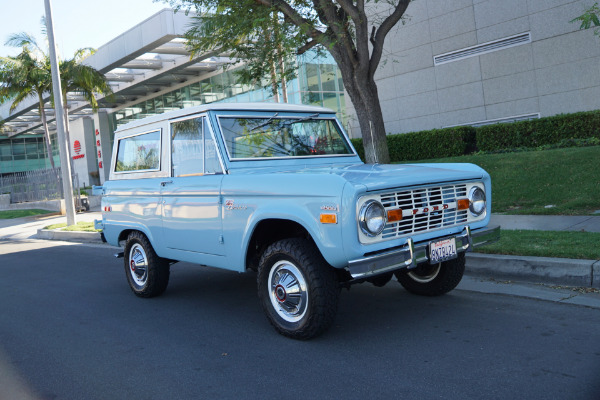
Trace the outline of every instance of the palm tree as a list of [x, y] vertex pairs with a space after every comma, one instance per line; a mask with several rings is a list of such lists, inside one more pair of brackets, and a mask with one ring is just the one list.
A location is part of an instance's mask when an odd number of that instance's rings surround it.
[[37, 44], [34, 38], [27, 34], [21, 33], [10, 37], [6, 44], [17, 47], [22, 47], [21, 53], [13, 57], [0, 57], [0, 104], [12, 100], [10, 110], [11, 114], [20, 103], [31, 96], [37, 96], [40, 116], [42, 121], [47, 154], [51, 167], [55, 169], [47, 120], [44, 108], [44, 94], [50, 91], [51, 83], [51, 75], [48, 60]]
[[[54, 169], [54, 161], [51, 155], [50, 137], [44, 107], [43, 93], [50, 93], [53, 102], [50, 64], [48, 56], [37, 43], [34, 37], [26, 33], [12, 34], [6, 44], [22, 48], [22, 53], [16, 57], [0, 57], [0, 104], [8, 98], [15, 98], [11, 107], [11, 113], [17, 105], [30, 95], [37, 94], [39, 101], [40, 113], [47, 143], [48, 154]], [[70, 149], [70, 144], [67, 93], [72, 92], [82, 95], [95, 111], [99, 108], [95, 95], [97, 92], [108, 96], [112, 91], [103, 74], [92, 67], [81, 63], [84, 59], [96, 51], [90, 48], [78, 49], [73, 58], [59, 62], [59, 68], [61, 75], [61, 85], [65, 118], [65, 135]], [[45, 27], [45, 19], [42, 17], [42, 26]], [[45, 35], [45, 29], [41, 30]]]
[[91, 48], [84, 48], [76, 51], [73, 58], [59, 62], [59, 66], [61, 81], [61, 87], [64, 107], [65, 125], [67, 143], [70, 147], [69, 123], [68, 112], [67, 93], [71, 92], [82, 96], [90, 105], [93, 111], [98, 110], [99, 106], [95, 96], [98, 93], [105, 95], [111, 95], [112, 91], [106, 80], [104, 75], [92, 67], [81, 63], [88, 56], [94, 54], [95, 50]]

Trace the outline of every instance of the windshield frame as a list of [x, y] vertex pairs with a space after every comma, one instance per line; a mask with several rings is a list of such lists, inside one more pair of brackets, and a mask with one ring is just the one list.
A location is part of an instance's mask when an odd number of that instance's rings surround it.
[[338, 119], [334, 115], [321, 113], [317, 116], [306, 120], [322, 120], [331, 121], [338, 132], [345, 145], [349, 150], [349, 154], [325, 154], [284, 156], [268, 157], [231, 157], [229, 146], [228, 147], [221, 122], [221, 118], [271, 119], [271, 121], [287, 119], [293, 121], [314, 115], [314, 112], [293, 112], [287, 113], [283, 112], [275, 113], [271, 112], [245, 113], [239, 113], [219, 113], [216, 117], [220, 138], [224, 146], [223, 146], [229, 162], [235, 163], [237, 162], [260, 161], [285, 160], [311, 159], [328, 158], [353, 157], [358, 157], [358, 155], [345, 131], [342, 127]]

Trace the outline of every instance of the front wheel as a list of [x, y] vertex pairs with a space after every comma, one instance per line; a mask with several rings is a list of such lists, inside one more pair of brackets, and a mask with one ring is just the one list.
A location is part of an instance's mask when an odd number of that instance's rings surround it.
[[170, 271], [170, 267], [168, 261], [158, 256], [146, 236], [140, 232], [134, 231], [128, 236], [124, 250], [124, 267], [128, 282], [133, 292], [140, 297], [152, 297], [160, 295], [165, 291], [169, 281]]
[[460, 282], [463, 276], [465, 268], [465, 256], [463, 252], [455, 259], [435, 264], [420, 264], [415, 269], [409, 270], [397, 270], [395, 273], [396, 278], [405, 289], [414, 294], [429, 296], [438, 296], [447, 293], [455, 288]]
[[340, 290], [336, 274], [332, 267], [328, 265], [314, 245], [303, 239], [285, 239], [277, 242], [269, 246], [261, 257], [258, 270], [258, 295], [264, 310], [270, 322], [279, 333], [295, 339], [309, 339], [320, 334], [330, 327], [335, 318]]

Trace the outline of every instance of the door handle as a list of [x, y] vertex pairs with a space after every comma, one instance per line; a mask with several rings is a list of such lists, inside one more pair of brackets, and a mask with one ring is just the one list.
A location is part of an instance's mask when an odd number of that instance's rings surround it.
[[172, 179], [171, 181], [163, 181], [160, 183], [162, 187], [164, 187], [169, 184], [172, 184], [173, 183]]

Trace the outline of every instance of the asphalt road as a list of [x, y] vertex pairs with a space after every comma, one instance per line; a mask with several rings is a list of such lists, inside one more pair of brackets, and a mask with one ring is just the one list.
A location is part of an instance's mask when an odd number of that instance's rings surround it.
[[600, 309], [505, 295], [456, 290], [440, 298], [426, 298], [409, 295], [395, 281], [380, 289], [366, 283], [342, 292], [338, 316], [334, 327], [324, 335], [306, 343], [279, 336], [268, 323], [258, 303], [254, 274], [238, 274], [180, 263], [172, 267], [170, 286], [161, 298], [139, 300], [128, 288], [121, 261], [113, 258], [111, 248], [50, 242], [18, 243], [0, 242], [0, 399], [121, 399], [336, 398], [461, 399], [600, 399]]

